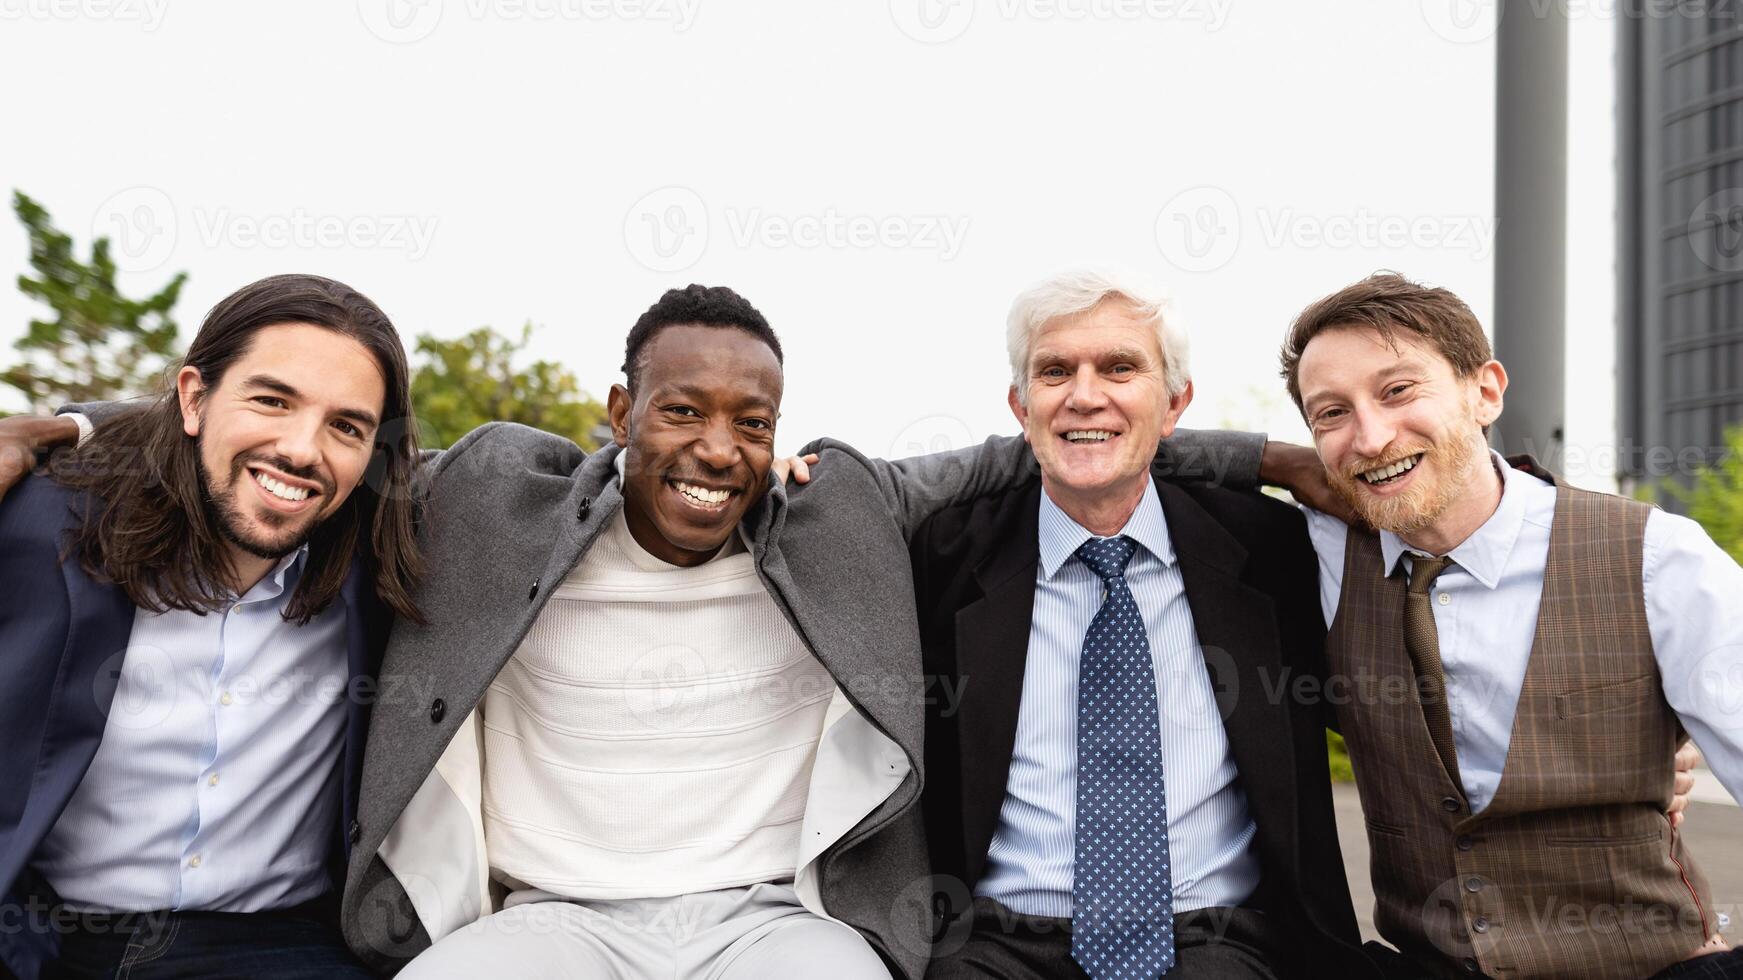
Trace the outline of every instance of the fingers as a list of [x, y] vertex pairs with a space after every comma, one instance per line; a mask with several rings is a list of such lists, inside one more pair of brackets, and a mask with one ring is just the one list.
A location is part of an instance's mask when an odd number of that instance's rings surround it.
[[1678, 797], [1686, 797], [1692, 790], [1696, 781], [1692, 773], [1680, 771], [1675, 774], [1673, 792]]
[[791, 460], [792, 477], [797, 484], [807, 484], [810, 480], [809, 463], [816, 461], [816, 456], [813, 454], [808, 457], [796, 457]]
[[1703, 761], [1703, 756], [1692, 741], [1686, 743], [1675, 753], [1675, 769], [1680, 772], [1685, 772], [1700, 766]]
[[5, 444], [0, 444], [0, 499], [3, 499], [7, 492], [19, 483], [30, 470], [33, 457], [28, 448]]

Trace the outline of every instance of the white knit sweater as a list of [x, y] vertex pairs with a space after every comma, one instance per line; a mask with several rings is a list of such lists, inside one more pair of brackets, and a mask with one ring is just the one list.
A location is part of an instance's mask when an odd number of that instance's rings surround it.
[[737, 535], [710, 562], [687, 569], [662, 562], [633, 541], [621, 512], [557, 590], [484, 699], [483, 825], [493, 876], [512, 887], [530, 886], [575, 899], [660, 897], [786, 879], [794, 876], [810, 772], [835, 682], [806, 648], [764, 587]]

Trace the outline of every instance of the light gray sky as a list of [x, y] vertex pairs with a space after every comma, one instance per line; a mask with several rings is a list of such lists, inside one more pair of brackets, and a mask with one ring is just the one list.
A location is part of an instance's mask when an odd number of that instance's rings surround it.
[[[535, 355], [564, 361], [596, 396], [616, 381], [627, 327], [667, 287], [694, 282], [734, 286], [767, 313], [787, 347], [788, 383], [779, 447], [833, 434], [874, 455], [904, 455], [1017, 429], [1004, 404], [1003, 315], [1015, 291], [1061, 264], [1110, 259], [1170, 286], [1193, 339], [1197, 398], [1184, 423], [1239, 426], [1306, 438], [1276, 374], [1275, 350], [1290, 316], [1308, 301], [1381, 267], [1453, 288], [1487, 321], [1492, 305], [1494, 0], [874, 0], [853, 4], [703, 0], [365, 0], [289, 5], [153, 0], [0, 0], [0, 85], [10, 92], [0, 178], [40, 200], [85, 249], [94, 232], [114, 235], [128, 284], [143, 292], [184, 268], [192, 274], [178, 311], [187, 337], [217, 298], [264, 274], [305, 270], [344, 279], [377, 299], [407, 337], [536, 323]], [[1576, 482], [1605, 486], [1613, 411], [1613, 3], [1572, 1], [1569, 469]], [[35, 309], [12, 288], [0, 290], [0, 343], [11, 344]], [[8, 280], [28, 269], [23, 230], [7, 218], [0, 253]]]

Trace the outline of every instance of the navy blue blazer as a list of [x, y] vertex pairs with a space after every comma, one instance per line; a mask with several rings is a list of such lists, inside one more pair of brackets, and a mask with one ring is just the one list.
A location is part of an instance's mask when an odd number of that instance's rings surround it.
[[[57, 955], [59, 942], [47, 907], [55, 900], [46, 885], [29, 867], [32, 855], [62, 813], [98, 751], [137, 609], [120, 588], [88, 578], [75, 557], [61, 561], [69, 531], [76, 525], [80, 496], [43, 476], [32, 475], [0, 500], [0, 747], [0, 928], [0, 973], [35, 980], [43, 964]], [[350, 683], [340, 826], [334, 828], [334, 856], [341, 875], [350, 843], [369, 714], [372, 692], [391, 618], [363, 583], [360, 561], [342, 586]]]

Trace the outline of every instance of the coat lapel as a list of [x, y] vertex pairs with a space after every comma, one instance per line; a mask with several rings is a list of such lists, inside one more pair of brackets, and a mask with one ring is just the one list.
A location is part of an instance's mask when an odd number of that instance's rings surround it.
[[1295, 840], [1297, 794], [1295, 784], [1294, 744], [1287, 702], [1279, 703], [1292, 678], [1283, 672], [1272, 601], [1240, 580], [1249, 555], [1185, 490], [1161, 480], [1155, 481], [1181, 569], [1187, 599], [1225, 729], [1252, 814], [1276, 815], [1278, 839]]
[[971, 885], [980, 879], [1005, 796], [1019, 715], [1031, 629], [1038, 563], [1038, 523], [1040, 486], [1037, 482], [1024, 492], [1024, 500], [1017, 506], [1018, 522], [1005, 537], [1005, 544], [975, 567], [974, 576], [982, 597], [958, 610], [955, 621], [956, 678], [961, 687], [957, 724], [966, 879]]

